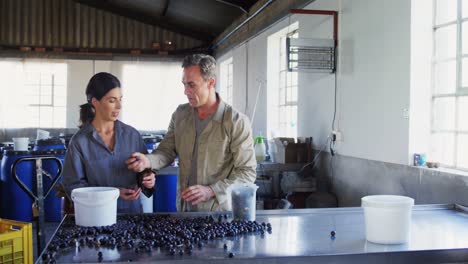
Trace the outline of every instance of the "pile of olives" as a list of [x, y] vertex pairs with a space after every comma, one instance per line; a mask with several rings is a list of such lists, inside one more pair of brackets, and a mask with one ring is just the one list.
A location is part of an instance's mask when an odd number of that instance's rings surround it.
[[[227, 215], [219, 214], [217, 218], [212, 216], [200, 217], [181, 217], [165, 215], [147, 214], [139, 215], [119, 215], [117, 223], [111, 226], [99, 227], [84, 227], [76, 226], [72, 217], [67, 217], [49, 245], [46, 252], [42, 256], [43, 263], [56, 263], [56, 254], [63, 250], [73, 248], [79, 250], [84, 247], [94, 248], [98, 251], [97, 258], [99, 262], [103, 261], [103, 255], [99, 248], [107, 248], [121, 250], [132, 250], [136, 253], [150, 253], [157, 248], [169, 255], [191, 255], [195, 247], [201, 249], [208, 241], [219, 238], [236, 236], [246, 234], [263, 234], [267, 232], [271, 233], [272, 228], [270, 223], [259, 223], [255, 221], [227, 221]], [[231, 251], [229, 257], [235, 256]], [[227, 249], [225, 244], [223, 249]]]

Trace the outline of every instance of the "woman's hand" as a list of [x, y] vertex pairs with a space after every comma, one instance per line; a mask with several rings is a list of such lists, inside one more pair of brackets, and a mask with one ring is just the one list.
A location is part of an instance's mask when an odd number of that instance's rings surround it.
[[151, 168], [151, 164], [149, 160], [144, 154], [137, 152], [134, 153], [131, 154], [131, 155], [126, 161], [127, 168], [134, 171], [135, 172], [140, 172], [147, 168]]
[[138, 199], [141, 192], [141, 188], [135, 189], [137, 190], [125, 188], [119, 188], [120, 192], [120, 197], [124, 200], [125, 200], [129, 201]]
[[149, 170], [148, 171], [144, 173], [142, 181], [142, 186], [143, 186], [148, 189], [150, 189], [154, 187], [155, 185], [155, 176], [156, 176], [154, 172]]

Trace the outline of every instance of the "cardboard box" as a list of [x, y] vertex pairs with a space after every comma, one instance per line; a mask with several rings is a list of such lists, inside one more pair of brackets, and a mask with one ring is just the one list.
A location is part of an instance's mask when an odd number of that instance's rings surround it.
[[302, 142], [298, 140], [298, 143], [296, 143], [294, 138], [279, 137], [274, 139], [276, 149], [275, 158], [275, 162], [284, 164], [289, 163], [305, 163], [310, 161], [311, 157], [311, 143], [312, 137], [307, 138], [306, 137], [307, 141]]
[[281, 164], [290, 163], [296, 163], [297, 161], [297, 146], [294, 139], [292, 138], [283, 138], [279, 137], [281, 138], [275, 138], [276, 150], [277, 150], [276, 155], [276, 159], [277, 163], [283, 163]]

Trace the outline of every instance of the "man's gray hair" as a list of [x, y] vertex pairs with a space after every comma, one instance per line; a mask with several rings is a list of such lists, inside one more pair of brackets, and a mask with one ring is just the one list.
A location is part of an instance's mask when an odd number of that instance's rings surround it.
[[216, 76], [216, 61], [212, 56], [204, 54], [191, 54], [193, 55], [189, 55], [184, 58], [182, 66], [184, 69], [188, 67], [196, 65], [199, 66], [202, 74], [203, 79], [206, 81], [210, 78], [215, 78]]

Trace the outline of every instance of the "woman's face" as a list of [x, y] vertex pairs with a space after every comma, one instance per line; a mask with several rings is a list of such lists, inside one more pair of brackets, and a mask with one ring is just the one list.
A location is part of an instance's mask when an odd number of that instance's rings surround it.
[[95, 98], [92, 99], [92, 103], [95, 108], [96, 112], [95, 118], [105, 121], [116, 121], [120, 112], [122, 104], [122, 96], [121, 89], [118, 87], [111, 89], [105, 96], [103, 96], [100, 101]]

